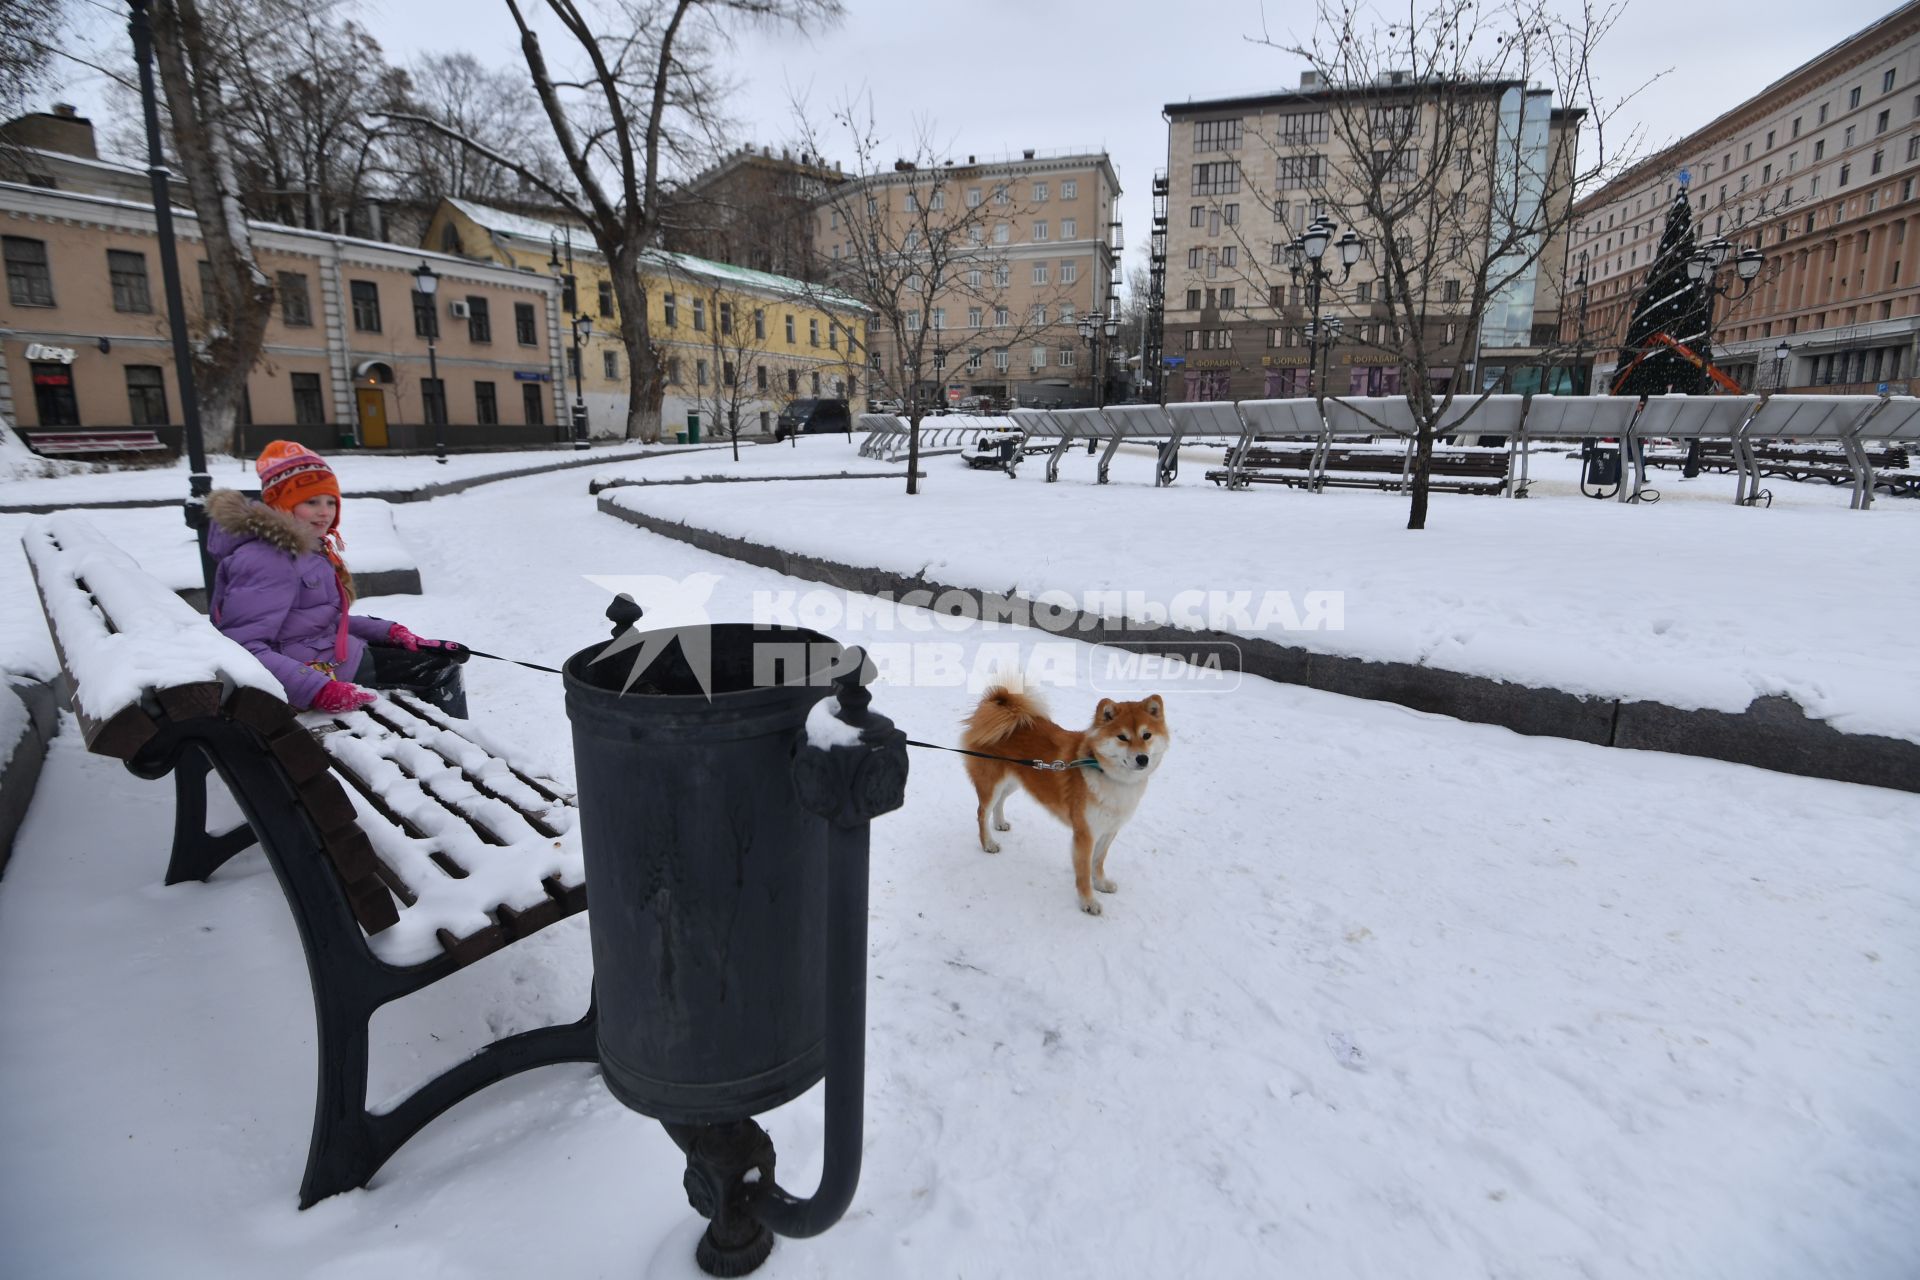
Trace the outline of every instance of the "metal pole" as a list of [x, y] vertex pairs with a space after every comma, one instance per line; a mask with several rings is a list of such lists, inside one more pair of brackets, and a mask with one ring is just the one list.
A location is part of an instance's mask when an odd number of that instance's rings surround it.
[[184, 511], [186, 523], [196, 531], [204, 585], [211, 603], [214, 569], [206, 553], [207, 529], [205, 502], [212, 486], [207, 467], [171, 210], [170, 177], [161, 149], [159, 116], [154, 77], [150, 0], [129, 0], [131, 14], [129, 24], [138, 69], [148, 148], [148, 167], [176, 377], [182, 409], [183, 433], [190, 467], [189, 492]]
[[429, 327], [428, 342], [429, 347], [430, 377], [434, 384], [437, 394], [438, 407], [434, 415], [436, 462], [444, 466], [447, 461], [444, 431], [447, 404], [445, 390], [438, 377], [435, 337], [438, 326], [437, 310]]

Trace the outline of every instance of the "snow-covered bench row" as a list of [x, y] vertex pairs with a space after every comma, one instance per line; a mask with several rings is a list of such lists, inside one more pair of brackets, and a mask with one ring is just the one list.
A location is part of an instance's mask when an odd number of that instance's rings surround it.
[[[1008, 418], [972, 415], [940, 415], [923, 418], [920, 427], [920, 447], [924, 451], [965, 447], [983, 434], [1009, 430], [1014, 426]], [[906, 418], [889, 414], [862, 414], [858, 424], [865, 437], [858, 451], [859, 455], [887, 461], [899, 461], [906, 459], [910, 446], [910, 424]]]
[[[366, 1111], [368, 1026], [375, 1010], [586, 907], [584, 881], [572, 796], [488, 740], [480, 731], [402, 694], [350, 715], [294, 714], [267, 670], [75, 514], [65, 513], [33, 522], [24, 542], [86, 746], [150, 780], [173, 774], [177, 814], [166, 883], [206, 879], [232, 856], [259, 842], [287, 896], [305, 945], [319, 1031], [318, 1107], [300, 1196], [302, 1205], [366, 1183], [393, 1152], [431, 1119], [487, 1083], [536, 1065], [595, 1059], [594, 1017], [497, 1041], [378, 1116]], [[248, 821], [228, 832], [206, 830], [208, 773], [217, 771]]]

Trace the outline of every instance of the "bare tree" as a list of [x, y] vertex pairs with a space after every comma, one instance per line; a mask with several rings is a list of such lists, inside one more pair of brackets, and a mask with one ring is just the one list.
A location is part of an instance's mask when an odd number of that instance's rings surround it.
[[274, 289], [255, 258], [247, 215], [242, 207], [230, 138], [226, 131], [229, 103], [220, 60], [197, 0], [160, 0], [152, 10], [155, 60], [170, 119], [173, 149], [191, 195], [206, 256], [202, 330], [195, 349], [194, 381], [200, 402], [203, 438], [210, 452], [232, 449], [249, 373], [261, 355]]
[[[1497, 388], [1467, 386], [1464, 374], [1484, 347], [1528, 348], [1539, 362], [1559, 352], [1558, 325], [1534, 324], [1535, 314], [1556, 313], [1575, 196], [1622, 167], [1620, 150], [1609, 146], [1606, 128], [1625, 100], [1601, 101], [1591, 76], [1591, 51], [1618, 18], [1619, 4], [1587, 4], [1565, 17], [1547, 0], [1409, 2], [1405, 19], [1381, 26], [1377, 14], [1319, 0], [1311, 38], [1262, 41], [1304, 60], [1310, 69], [1296, 100], [1258, 117], [1216, 177], [1253, 197], [1271, 218], [1234, 220], [1235, 269], [1247, 287], [1233, 310], [1248, 318], [1277, 318], [1283, 343], [1295, 342], [1313, 320], [1343, 312], [1348, 345], [1399, 371], [1399, 387], [1380, 391], [1405, 396], [1417, 428], [1407, 527], [1426, 527], [1433, 445], [1442, 419], [1454, 430]], [[1345, 273], [1337, 246], [1329, 251], [1320, 318], [1303, 310], [1314, 275], [1296, 247], [1321, 217], [1348, 228], [1354, 270]]]
[[[910, 425], [906, 493], [917, 494], [921, 422], [937, 400], [943, 406], [950, 360], [978, 370], [989, 359], [1010, 378], [1013, 347], [1046, 334], [1059, 335], [1066, 291], [1055, 283], [1015, 293], [1009, 251], [1011, 222], [1030, 210], [1014, 197], [1012, 180], [948, 162], [923, 128], [909, 156], [898, 156], [879, 138], [870, 101], [848, 105], [833, 116], [855, 155], [849, 180], [828, 190], [816, 215], [820, 281], [859, 302], [869, 313], [866, 333], [849, 336], [850, 351], [864, 348], [867, 383], [874, 394], [900, 398]], [[808, 129], [808, 150], [819, 155], [818, 138]], [[1070, 320], [1064, 332], [1076, 343]]]
[[518, 29], [528, 72], [566, 167], [570, 187], [551, 180], [528, 156], [501, 153], [441, 120], [410, 111], [387, 112], [389, 121], [443, 136], [523, 179], [589, 231], [608, 264], [617, 302], [619, 331], [629, 359], [628, 437], [658, 441], [663, 388], [659, 355], [650, 333], [642, 255], [657, 239], [661, 206], [663, 161], [687, 165], [715, 149], [725, 122], [719, 112], [727, 93], [720, 62], [733, 22], [781, 23], [800, 30], [839, 19], [840, 0], [609, 0], [595, 7], [571, 0], [544, 0], [544, 10], [560, 25], [572, 65], [553, 66], [527, 15], [540, 0], [505, 0]]
[[[552, 185], [565, 183], [560, 170], [541, 146], [549, 128], [536, 100], [527, 94], [524, 80], [511, 71], [486, 67], [468, 52], [428, 54], [406, 71], [395, 108], [430, 117], [495, 154], [521, 157]], [[440, 133], [410, 130], [387, 136], [381, 162], [389, 179], [426, 204], [449, 196], [498, 203], [513, 201], [530, 186], [508, 168]]]
[[709, 413], [716, 430], [725, 430], [731, 442], [734, 461], [738, 461], [741, 420], [754, 404], [774, 402], [773, 380], [763, 382], [768, 344], [767, 314], [757, 299], [724, 288], [713, 281], [683, 274], [687, 298], [702, 298], [711, 376], [704, 388], [696, 384], [696, 401]]

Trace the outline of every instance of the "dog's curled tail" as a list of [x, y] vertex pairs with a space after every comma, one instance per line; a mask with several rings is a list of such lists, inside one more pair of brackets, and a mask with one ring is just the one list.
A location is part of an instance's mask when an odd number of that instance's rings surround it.
[[1016, 687], [997, 685], [988, 689], [968, 721], [963, 738], [964, 745], [975, 748], [990, 746], [1004, 741], [1020, 730], [1029, 727], [1044, 716], [1044, 709], [1037, 699]]

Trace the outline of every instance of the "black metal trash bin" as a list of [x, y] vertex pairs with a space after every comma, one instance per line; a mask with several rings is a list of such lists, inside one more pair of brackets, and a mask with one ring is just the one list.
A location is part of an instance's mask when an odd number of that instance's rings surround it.
[[[906, 767], [904, 735], [867, 710], [865, 655], [811, 631], [743, 623], [634, 634], [620, 653], [598, 644], [573, 655], [562, 667], [568, 714], [572, 722], [602, 1068], [609, 1090], [626, 1105], [662, 1122], [688, 1156], [687, 1192], [696, 1209], [713, 1220], [696, 1257], [712, 1274], [746, 1274], [772, 1247], [767, 1227], [788, 1235], [813, 1235], [839, 1219], [857, 1183], [862, 1124], [868, 819], [902, 802]], [[828, 1076], [827, 1157], [819, 1192], [803, 1202], [774, 1184], [772, 1144], [751, 1118], [802, 1094]], [[828, 749], [806, 743], [808, 713], [828, 695], [837, 695], [836, 717], [859, 733]]]

